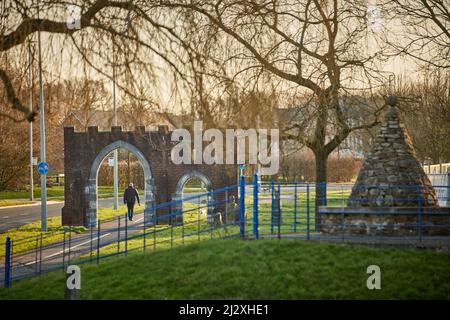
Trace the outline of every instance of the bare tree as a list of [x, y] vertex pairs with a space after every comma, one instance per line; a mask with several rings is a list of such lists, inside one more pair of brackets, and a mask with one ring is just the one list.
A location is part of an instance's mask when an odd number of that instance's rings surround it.
[[402, 114], [402, 118], [411, 136], [418, 157], [422, 162], [429, 161], [436, 164], [450, 161], [450, 147], [448, 143], [450, 135], [450, 73], [446, 70], [442, 70], [424, 72], [422, 78], [417, 81], [398, 81], [395, 92], [401, 98], [399, 106]]
[[[375, 126], [378, 122], [379, 107], [365, 123], [355, 125], [349, 124], [346, 108], [339, 101], [339, 96], [356, 90], [368, 90], [380, 84], [383, 80], [374, 63], [380, 52], [367, 52], [365, 42], [370, 32], [367, 27], [367, 7], [365, 1], [331, 1], [309, 0], [287, 1], [241, 1], [233, 0], [211, 1], [179, 1], [162, 1], [160, 5], [194, 14], [199, 30], [207, 30], [207, 27], [220, 31], [225, 38], [232, 39], [233, 44], [226, 40], [218, 41], [221, 56], [215, 56], [234, 66], [236, 74], [247, 72], [272, 76], [283, 82], [285, 87], [293, 86], [309, 98], [307, 126], [295, 124], [284, 132], [284, 139], [293, 139], [308, 147], [314, 153], [316, 166], [316, 180], [319, 184], [327, 180], [327, 159], [331, 152], [354, 131]], [[317, 205], [321, 204], [326, 190], [320, 187], [316, 195]], [[333, 126], [334, 132], [329, 131]], [[227, 48], [225, 44], [232, 46]]]
[[403, 26], [397, 30], [400, 37], [396, 37], [391, 33], [386, 40], [394, 50], [392, 54], [396, 55], [401, 54], [406, 54], [421, 62], [440, 68], [450, 68], [450, 0], [390, 0], [380, 2], [379, 6], [383, 8], [384, 14], [388, 19], [399, 19]]
[[[61, 63], [60, 78], [67, 76], [67, 64], [75, 65], [75, 71], [80, 72], [87, 68], [95, 71], [97, 77], [112, 78], [112, 69], [113, 63], [117, 68], [117, 85], [122, 92], [137, 99], [141, 98], [132, 89], [130, 81], [148, 86], [155, 85], [158, 72], [171, 81], [171, 92], [177, 92], [179, 86], [187, 85], [190, 76], [186, 59], [186, 50], [192, 50], [190, 44], [183, 41], [176, 31], [183, 33], [183, 23], [189, 23], [188, 19], [182, 22], [176, 15], [169, 15], [156, 5], [158, 1], [136, 0], [132, 1], [106, 0], [71, 1], [43, 0], [38, 2], [30, 0], [22, 1], [6, 0], [1, 2], [0, 13], [0, 54], [14, 54], [15, 50], [19, 50], [39, 31], [45, 38], [45, 44], [48, 49], [43, 58], [47, 63], [47, 72], [54, 75], [56, 66], [52, 59], [57, 54]], [[33, 121], [37, 110], [29, 110], [20, 99], [7, 71], [1, 67], [0, 72], [0, 80], [10, 106], [23, 116], [15, 119]], [[70, 25], [68, 10], [71, 6], [80, 9], [79, 24]], [[127, 71], [129, 75], [126, 82], [123, 78]], [[179, 24], [177, 31], [174, 25], [175, 22]], [[4, 111], [2, 115], [9, 116]]]

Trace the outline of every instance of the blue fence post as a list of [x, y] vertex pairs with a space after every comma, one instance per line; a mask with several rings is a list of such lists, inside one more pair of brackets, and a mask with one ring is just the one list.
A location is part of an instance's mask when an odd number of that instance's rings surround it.
[[281, 193], [280, 184], [278, 181], [277, 190], [277, 203], [276, 201], [277, 207], [277, 212], [278, 216], [277, 219], [278, 239], [280, 239], [281, 229], [282, 210], [281, 205]]
[[10, 272], [9, 279], [12, 279], [13, 277], [14, 261], [13, 263], [14, 255], [14, 240], [11, 240], [10, 249]]
[[184, 238], [185, 236], [185, 229], [184, 216], [183, 218], [184, 213], [182, 203], [181, 206], [181, 215], [182, 231], [182, 243], [184, 246], [185, 242]]
[[423, 228], [422, 221], [422, 209], [423, 211], [422, 204], [422, 197], [421, 186], [418, 186], [417, 188], [418, 200], [418, 225], [419, 241], [422, 241], [423, 230], [421, 229]]
[[297, 231], [297, 182], [294, 182], [294, 233], [298, 232]]
[[155, 212], [155, 215], [153, 217], [154, 222], [153, 225], [153, 250], [156, 251], [156, 233], [157, 217]]
[[125, 255], [127, 255], [128, 247], [128, 218], [126, 215], [125, 220]]
[[240, 206], [239, 210], [240, 220], [240, 237], [243, 238], [245, 237], [245, 176], [241, 174], [240, 181]]
[[274, 197], [274, 182], [272, 179], [271, 184], [271, 235], [273, 235], [274, 219], [274, 204], [275, 206]]
[[39, 258], [39, 275], [41, 275], [42, 271], [42, 249], [43, 239], [43, 235], [41, 231], [40, 236], [40, 241]]
[[146, 248], [146, 213], [144, 209], [143, 224], [143, 251], [145, 254]]
[[93, 255], [93, 227], [91, 224], [90, 229], [90, 262], [92, 261]]
[[450, 206], [450, 173], [448, 173], [446, 179], [445, 190], [447, 191], [443, 194], [445, 194], [443, 201], [445, 206]]
[[62, 261], [62, 268], [63, 272], [65, 268], [65, 258], [66, 244], [65, 246], [66, 240], [66, 230], [64, 227], [63, 243]]
[[36, 237], [35, 254], [35, 275], [38, 275], [38, 262], [37, 264], [38, 258], [38, 251], [39, 241], [39, 237]]
[[97, 251], [96, 260], [97, 264], [99, 264], [100, 256], [100, 242], [101, 226], [101, 222], [99, 219], [98, 223], [97, 232]]
[[121, 217], [119, 214], [118, 219], [117, 236], [117, 253], [119, 257], [120, 255], [120, 235], [121, 221]]
[[69, 227], [69, 241], [68, 246], [69, 244], [68, 253], [68, 265], [70, 265], [71, 261], [71, 239], [72, 241], [71, 236], [72, 238], [71, 229], [73, 228]]
[[256, 172], [254, 173], [253, 188], [253, 231], [255, 239], [259, 238], [259, 222], [258, 201], [258, 176]]
[[4, 286], [5, 288], [9, 288], [10, 286], [10, 272], [11, 264], [10, 266], [11, 256], [11, 241], [10, 237], [7, 237], [6, 239], [5, 250], [5, 265], [4, 282]]
[[310, 240], [310, 191], [309, 182], [307, 185], [307, 240]]

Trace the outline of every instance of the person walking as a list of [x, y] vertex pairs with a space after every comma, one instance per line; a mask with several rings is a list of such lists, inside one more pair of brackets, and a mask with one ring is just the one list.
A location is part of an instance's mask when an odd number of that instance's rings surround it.
[[140, 202], [139, 197], [137, 190], [134, 187], [133, 183], [130, 183], [127, 189], [126, 188], [124, 194], [123, 198], [124, 204], [128, 205], [127, 206], [128, 212], [128, 219], [133, 222], [134, 206], [137, 198], [138, 205], [139, 204], [140, 206]]

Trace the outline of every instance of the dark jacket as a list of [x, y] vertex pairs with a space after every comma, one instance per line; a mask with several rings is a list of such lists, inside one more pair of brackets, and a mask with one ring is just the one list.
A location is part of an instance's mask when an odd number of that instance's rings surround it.
[[139, 196], [135, 188], [129, 186], [125, 191], [124, 193], [123, 200], [125, 204], [127, 203], [134, 204], [136, 199], [137, 199], [138, 203], [140, 204]]

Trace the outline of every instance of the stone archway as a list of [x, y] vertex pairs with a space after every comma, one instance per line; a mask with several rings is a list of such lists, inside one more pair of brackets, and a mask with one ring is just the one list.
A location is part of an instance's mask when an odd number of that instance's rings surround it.
[[[176, 201], [173, 207], [173, 212], [177, 212], [181, 213], [183, 210], [183, 190], [185, 185], [190, 179], [195, 178], [199, 179], [204, 185], [207, 191], [209, 192], [213, 190], [213, 187], [211, 179], [203, 173], [196, 170], [191, 170], [184, 173], [178, 181], [176, 187], [175, 192], [172, 196], [172, 201]], [[209, 222], [212, 222], [212, 218], [214, 210], [213, 203], [214, 205], [215, 199], [214, 194], [212, 194], [207, 196], [207, 217]], [[178, 218], [180, 219], [176, 219], [177, 222], [182, 222], [182, 217]]]
[[97, 155], [92, 163], [88, 180], [87, 181], [85, 191], [85, 197], [88, 204], [86, 212], [86, 227], [96, 227], [98, 219], [97, 215], [98, 201], [97, 186], [99, 169], [106, 156], [116, 149], [122, 148], [127, 150], [136, 156], [142, 167], [144, 172], [145, 187], [144, 192], [145, 205], [144, 213], [149, 216], [147, 220], [151, 219], [152, 213], [152, 208], [155, 201], [153, 180], [150, 165], [143, 153], [135, 146], [127, 142], [121, 140], [117, 140], [103, 148]]

